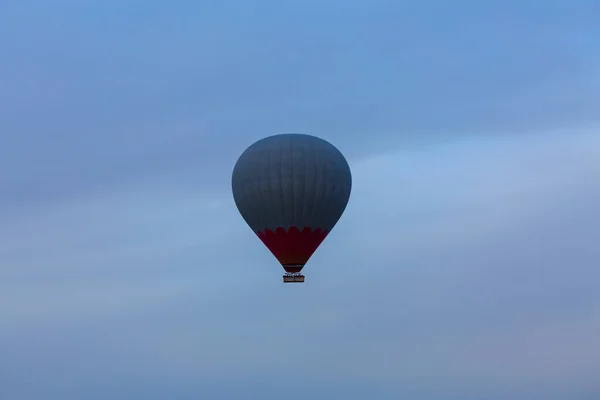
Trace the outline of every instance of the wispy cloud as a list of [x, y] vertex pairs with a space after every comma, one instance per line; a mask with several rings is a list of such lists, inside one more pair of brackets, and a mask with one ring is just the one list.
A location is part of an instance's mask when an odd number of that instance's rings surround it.
[[[142, 7], [122, 2], [3, 2], [0, 6], [0, 45], [6, 52], [0, 67], [0, 252], [0, 397], [6, 400], [156, 398], [294, 398], [534, 399], [597, 398], [600, 357], [595, 345], [600, 331], [600, 297], [596, 288], [600, 213], [598, 98], [597, 6], [592, 1], [558, 2], [447, 3], [349, 2], [343, 7], [312, 2], [225, 5], [184, 2], [167, 7], [151, 1]], [[281, 285], [281, 269], [237, 213], [230, 192], [230, 172], [240, 151], [260, 137], [289, 130], [313, 133], [332, 141], [349, 157], [354, 179], [353, 195], [345, 215], [306, 268], [306, 285]]]
[[318, 382], [350, 379], [381, 387], [406, 379], [465, 383], [476, 379], [479, 385], [537, 385], [548, 388], [593, 383], [600, 356], [593, 351], [600, 301], [593, 283], [598, 218], [589, 208], [600, 194], [592, 179], [597, 173], [597, 134], [588, 131], [499, 139], [467, 140], [418, 152], [401, 152], [353, 163], [356, 190], [351, 205], [338, 227], [307, 268], [308, 284], [300, 290], [277, 285], [280, 273], [272, 258], [234, 212], [229, 193], [204, 194], [181, 187], [165, 185], [120, 187], [99, 197], [84, 198], [57, 204], [3, 228], [4, 260], [13, 262], [2, 269], [1, 319], [6, 327], [1, 335], [9, 353], [24, 361], [13, 368], [64, 368], [45, 372], [46, 379], [68, 385], [128, 376], [138, 379], [164, 379], [190, 386], [201, 376], [213, 379], [286, 379], [290, 369], [300, 371], [304, 380]]

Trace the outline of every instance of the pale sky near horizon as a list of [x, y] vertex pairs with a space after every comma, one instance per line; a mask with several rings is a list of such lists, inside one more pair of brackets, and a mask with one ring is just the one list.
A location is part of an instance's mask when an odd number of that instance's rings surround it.
[[[600, 3], [593, 1], [344, 1], [173, 2], [4, 0], [0, 4], [0, 400], [240, 399], [593, 400], [600, 398], [600, 245]], [[282, 268], [240, 218], [230, 192], [230, 174], [238, 155], [256, 139], [280, 132], [305, 132], [328, 139], [346, 155], [353, 173], [353, 193], [344, 216], [305, 268], [305, 285], [282, 285]]]

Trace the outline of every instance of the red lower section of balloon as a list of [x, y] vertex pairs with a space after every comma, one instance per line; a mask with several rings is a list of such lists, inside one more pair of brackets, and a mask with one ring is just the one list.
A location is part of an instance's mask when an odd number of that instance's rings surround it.
[[301, 231], [296, 227], [290, 227], [287, 231], [283, 228], [278, 227], [275, 232], [268, 229], [257, 234], [262, 241], [283, 266], [286, 272], [293, 273], [300, 272], [303, 267], [326, 237], [328, 232], [324, 231], [319, 228], [314, 230], [308, 227], [304, 227]]

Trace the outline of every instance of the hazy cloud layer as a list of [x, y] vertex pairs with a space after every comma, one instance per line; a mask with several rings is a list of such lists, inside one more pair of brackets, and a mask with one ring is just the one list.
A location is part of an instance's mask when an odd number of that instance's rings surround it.
[[[600, 254], [600, 140], [598, 114], [600, 75], [596, 24], [600, 9], [594, 2], [473, 2], [350, 2], [326, 5], [315, 2], [208, 3], [184, 1], [170, 7], [149, 1], [142, 6], [126, 2], [8, 1], [0, 5], [0, 87], [0, 398], [9, 400], [54, 399], [208, 398], [293, 399], [593, 399], [600, 396], [600, 301], [598, 261]], [[306, 268], [306, 285], [281, 285], [281, 269], [237, 214], [229, 188], [231, 170], [238, 154], [258, 137], [285, 131], [313, 133], [329, 139], [349, 157], [355, 186], [346, 214]]]

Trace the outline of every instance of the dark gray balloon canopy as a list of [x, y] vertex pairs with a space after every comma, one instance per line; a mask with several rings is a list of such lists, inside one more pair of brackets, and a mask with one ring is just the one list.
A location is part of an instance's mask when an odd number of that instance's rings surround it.
[[342, 153], [329, 142], [314, 136], [303, 134], [279, 134], [259, 140], [246, 149], [238, 159], [232, 174], [232, 188], [234, 200], [241, 215], [250, 227], [278, 259], [288, 272], [299, 271], [336, 224], [347, 206], [351, 192], [352, 180], [350, 168]]

